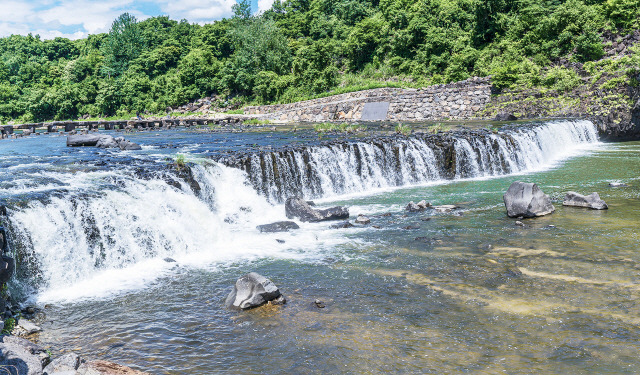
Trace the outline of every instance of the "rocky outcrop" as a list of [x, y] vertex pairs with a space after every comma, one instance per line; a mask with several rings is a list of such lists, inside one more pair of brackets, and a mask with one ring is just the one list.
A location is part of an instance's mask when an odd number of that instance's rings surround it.
[[25, 339], [13, 336], [2, 336], [0, 344], [0, 369], [11, 369], [6, 373], [22, 375], [42, 375], [44, 366], [49, 363], [50, 358], [47, 352], [44, 348]]
[[151, 375], [148, 373], [144, 372], [111, 362], [100, 360], [99, 360], [82, 363], [75, 372], [70, 374], [79, 375]]
[[280, 291], [272, 281], [254, 272], [251, 272], [240, 278], [236, 282], [231, 292], [226, 299], [225, 304], [227, 308], [240, 309], [248, 309], [260, 306], [268, 302], [274, 301], [278, 305], [286, 302]]
[[51, 361], [44, 369], [44, 373], [49, 375], [53, 375], [59, 373], [66, 373], [75, 374], [76, 369], [77, 370], [81, 363], [80, 357], [74, 353], [68, 353]]
[[119, 148], [122, 150], [140, 150], [142, 146], [127, 140], [122, 137], [114, 138], [109, 135], [87, 134], [75, 134], [67, 136], [67, 147], [90, 147], [111, 148]]
[[503, 196], [505, 206], [509, 217], [519, 217], [528, 218], [547, 215], [555, 211], [550, 199], [536, 184], [532, 183], [514, 182]]
[[608, 205], [602, 200], [597, 192], [593, 192], [592, 194], [586, 196], [575, 192], [568, 192], [565, 196], [563, 203], [564, 206], [568, 206], [583, 207], [597, 210], [601, 210], [608, 209]]
[[285, 203], [285, 212], [288, 219], [298, 218], [304, 222], [316, 222], [332, 220], [341, 220], [349, 218], [349, 212], [347, 208], [339, 206], [327, 209], [319, 210], [313, 209], [304, 199], [297, 197], [289, 197]]
[[412, 201], [405, 207], [405, 210], [411, 212], [418, 212], [423, 211], [427, 208], [431, 207], [431, 203], [427, 202], [423, 200], [417, 203], [417, 204]]
[[289, 221], [282, 221], [273, 223], [270, 224], [260, 225], [256, 227], [260, 232], [268, 233], [281, 232], [287, 232], [291, 230], [299, 229], [300, 227], [295, 222]]

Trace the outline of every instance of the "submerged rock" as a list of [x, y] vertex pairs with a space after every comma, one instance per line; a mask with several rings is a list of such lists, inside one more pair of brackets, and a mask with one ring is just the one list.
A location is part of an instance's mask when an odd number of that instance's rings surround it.
[[355, 221], [356, 224], [367, 225], [365, 224], [370, 224], [371, 220], [367, 217], [363, 215], [358, 215], [358, 216]]
[[111, 362], [99, 360], [82, 363], [80, 366], [79, 366], [74, 375], [151, 375], [148, 373], [132, 369], [126, 366], [121, 365]]
[[609, 185], [609, 187], [629, 187], [629, 185], [625, 183], [617, 182], [610, 182]]
[[604, 200], [600, 199], [599, 194], [596, 192], [586, 196], [579, 194], [575, 192], [568, 192], [565, 196], [563, 203], [564, 206], [570, 206], [583, 207], [592, 209], [601, 210], [608, 209], [608, 207]]
[[509, 217], [520, 217], [527, 218], [541, 216], [549, 214], [556, 211], [549, 197], [534, 183], [525, 183], [517, 181], [512, 184], [503, 196], [504, 203]]
[[243, 309], [248, 309], [260, 306], [268, 302], [274, 301], [278, 304], [286, 302], [279, 290], [273, 282], [265, 277], [254, 272], [251, 272], [240, 278], [236, 282], [233, 289], [226, 299], [225, 304], [227, 308]]
[[417, 212], [422, 211], [432, 206], [431, 203], [427, 202], [423, 200], [417, 203], [417, 204], [412, 201], [406, 206], [405, 210], [411, 212]]
[[279, 232], [287, 232], [292, 229], [299, 229], [300, 227], [295, 222], [291, 221], [282, 221], [273, 223], [270, 224], [260, 225], [256, 227], [260, 232], [270, 233]]
[[313, 209], [306, 201], [298, 197], [289, 197], [285, 203], [285, 212], [288, 219], [298, 218], [304, 222], [315, 222], [332, 220], [349, 219], [349, 212], [347, 208], [340, 206], [322, 210]]
[[443, 213], [448, 213], [460, 207], [453, 205], [438, 205], [440, 206], [436, 206], [432, 207], [438, 212]]
[[345, 229], [354, 227], [354, 225], [348, 221], [345, 221], [340, 223], [331, 225], [331, 228], [334, 229]]

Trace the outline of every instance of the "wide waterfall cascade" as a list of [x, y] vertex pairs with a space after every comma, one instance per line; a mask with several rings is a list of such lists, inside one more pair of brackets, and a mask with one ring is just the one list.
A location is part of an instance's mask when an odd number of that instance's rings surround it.
[[[60, 301], [105, 296], [122, 291], [137, 289], [153, 281], [177, 264], [197, 267], [204, 266], [211, 267], [230, 262], [267, 257], [299, 258], [299, 249], [323, 243], [317, 234], [302, 230], [293, 236], [286, 234], [261, 234], [254, 228], [258, 225], [285, 219], [283, 210], [270, 204], [248, 184], [244, 172], [210, 161], [191, 167], [194, 176], [202, 189], [197, 195], [187, 187], [177, 188], [158, 178], [142, 179], [122, 171], [107, 173], [102, 177], [118, 180], [118, 188], [50, 197], [44, 200], [32, 200], [23, 207], [14, 207], [9, 210], [9, 223], [13, 248], [22, 263], [19, 278], [29, 293], [36, 291], [41, 301]], [[77, 186], [88, 186], [86, 179], [97, 178], [91, 174], [76, 174]], [[288, 241], [286, 246], [275, 241], [283, 237]], [[95, 187], [104, 185], [94, 181]]]
[[272, 202], [281, 202], [289, 196], [301, 195], [308, 199], [366, 192], [374, 189], [422, 184], [442, 180], [495, 176], [533, 171], [545, 168], [567, 157], [580, 148], [599, 142], [595, 125], [589, 121], [576, 120], [572, 121], [556, 121], [533, 125], [513, 127], [495, 132], [487, 131], [470, 131], [408, 137], [375, 138], [367, 141], [347, 142], [251, 154], [239, 160], [222, 160], [222, 162], [246, 171], [254, 187]]
[[[38, 192], [37, 197], [8, 207], [8, 226], [13, 250], [20, 264], [18, 278], [28, 293], [34, 292], [43, 301], [60, 301], [107, 296], [117, 292], [141, 288], [173, 270], [177, 266], [212, 267], [251, 259], [316, 257], [323, 249], [348, 240], [341, 232], [324, 230], [322, 224], [301, 224], [301, 230], [290, 233], [264, 234], [258, 232], [255, 226], [286, 219], [283, 207], [277, 204], [288, 196], [300, 194], [307, 198], [321, 198], [350, 193], [360, 193], [382, 188], [416, 185], [439, 181], [509, 174], [543, 169], [585, 147], [598, 142], [595, 126], [589, 121], [558, 121], [537, 125], [511, 128], [496, 132], [486, 131], [457, 132], [426, 136], [374, 138], [369, 141], [333, 143], [245, 155], [234, 162], [205, 160], [190, 167], [190, 174], [201, 188], [195, 189], [183, 179], [184, 175], [158, 168], [162, 173], [145, 173], [146, 167], [138, 168], [139, 174], [125, 165], [95, 170], [51, 168], [45, 173], [36, 171], [45, 191], [51, 185], [52, 193]], [[147, 166], [159, 165], [155, 159], [145, 161]], [[13, 182], [8, 187], [15, 189], [22, 187]]]

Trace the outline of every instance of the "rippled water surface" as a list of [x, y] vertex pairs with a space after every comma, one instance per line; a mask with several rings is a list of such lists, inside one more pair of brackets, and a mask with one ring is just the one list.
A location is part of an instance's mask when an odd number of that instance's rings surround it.
[[[640, 143], [591, 144], [543, 168], [514, 175], [426, 182], [418, 186], [383, 188], [318, 199], [318, 206], [348, 205], [352, 216], [367, 214], [374, 226], [330, 230], [330, 223], [304, 224], [300, 231], [280, 234], [257, 234], [254, 225], [284, 219], [284, 206], [271, 203], [254, 191], [240, 171], [217, 165], [200, 165], [195, 172], [205, 194], [198, 196], [151, 181], [143, 182], [121, 171], [136, 165], [149, 166], [166, 163], [163, 158], [176, 152], [211, 153], [214, 147], [196, 136], [176, 132], [175, 138], [159, 139], [151, 134], [137, 135], [139, 143], [150, 142], [141, 153], [116, 154], [90, 149], [66, 149], [61, 140], [22, 139], [24, 150], [19, 164], [2, 157], [3, 174], [0, 178], [0, 196], [9, 200], [13, 234], [35, 249], [32, 269], [41, 283], [31, 297], [42, 309], [40, 341], [58, 352], [75, 350], [87, 357], [100, 357], [158, 374], [174, 374], [467, 373], [637, 373], [640, 366], [640, 231]], [[257, 271], [273, 280], [289, 301], [284, 307], [265, 307], [243, 312], [226, 311], [221, 304], [236, 279], [248, 271]], [[506, 216], [501, 194], [516, 180], [535, 182], [555, 200], [555, 214], [524, 221], [524, 228]], [[567, 190], [587, 194], [597, 190], [610, 207], [606, 212], [561, 206], [561, 200]], [[434, 204], [456, 204], [461, 208], [450, 213], [405, 213], [406, 203], [424, 199]], [[99, 222], [101, 245], [87, 243], [83, 230], [82, 211]], [[60, 187], [97, 195], [72, 208], [64, 197], [50, 192]], [[47, 147], [30, 167], [24, 160], [39, 142]], [[95, 165], [104, 154], [123, 164], [116, 168]], [[221, 144], [266, 142], [263, 134], [254, 140], [230, 137]], [[29, 190], [40, 187], [44, 193], [35, 202], [25, 202]], [[26, 193], [10, 195], [18, 175]], [[629, 187], [609, 188], [610, 181], [625, 182]], [[96, 259], [106, 259], [108, 264], [93, 269]], [[88, 155], [86, 170], [81, 168], [80, 155]], [[327, 305], [321, 310], [312, 303], [318, 298]], [[272, 139], [287, 140], [283, 134], [270, 134]], [[40, 225], [47, 230], [20, 229]], [[177, 263], [163, 261], [170, 255]]]

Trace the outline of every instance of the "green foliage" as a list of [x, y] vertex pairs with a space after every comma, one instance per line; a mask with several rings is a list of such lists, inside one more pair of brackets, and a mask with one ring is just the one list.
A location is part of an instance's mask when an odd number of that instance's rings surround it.
[[543, 86], [551, 90], [567, 91], [582, 83], [573, 70], [555, 67], [545, 72], [544, 67], [559, 65], [560, 60], [584, 63], [584, 69], [592, 76], [590, 82], [606, 88], [617, 83], [611, 78], [626, 77], [629, 84], [638, 84], [639, 61], [638, 52], [627, 57], [599, 60], [604, 56], [603, 33], [627, 33], [640, 27], [640, 1], [631, 0], [276, 0], [269, 11], [252, 16], [250, 1], [243, 0], [233, 5], [234, 17], [203, 25], [173, 20], [166, 16], [152, 17], [139, 22], [132, 14], [124, 13], [114, 21], [109, 32], [74, 41], [62, 38], [47, 40], [31, 35], [0, 38], [0, 121], [24, 121], [67, 120], [86, 115], [93, 117], [129, 116], [137, 111], [160, 113], [198, 98], [215, 96], [220, 108], [244, 104], [284, 103], [379, 87], [415, 87], [461, 80], [474, 76], [492, 75], [494, 84], [500, 88]]
[[395, 128], [395, 132], [406, 136], [411, 134], [412, 132], [412, 130], [410, 126], [406, 124], [397, 124]]
[[552, 88], [560, 92], [565, 92], [570, 90], [576, 87], [580, 82], [580, 78], [574, 70], [561, 67], [553, 67], [547, 72], [542, 81], [542, 84], [547, 87]]
[[136, 18], [132, 15], [128, 13], [122, 13], [113, 23], [104, 46], [104, 55], [106, 59], [106, 63], [104, 67], [105, 74], [111, 76], [111, 75], [118, 76], [126, 70], [130, 61], [136, 58], [141, 53], [143, 46], [143, 39]]
[[4, 320], [4, 328], [3, 328], [1, 333], [5, 335], [10, 335], [16, 325], [16, 320], [13, 318], [8, 318]]
[[185, 167], [186, 163], [186, 158], [184, 154], [176, 154], [175, 162], [175, 166], [179, 169], [181, 169]]

